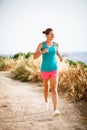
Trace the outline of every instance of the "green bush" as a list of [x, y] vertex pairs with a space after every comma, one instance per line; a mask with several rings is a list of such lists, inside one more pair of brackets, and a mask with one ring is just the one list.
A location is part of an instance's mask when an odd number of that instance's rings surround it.
[[76, 66], [77, 65], [76, 62], [75, 62], [71, 60], [67, 59], [66, 62], [67, 63], [71, 66], [72, 64], [72, 66]]
[[25, 56], [23, 57], [28, 58], [34, 53], [32, 52], [24, 53], [20, 52], [16, 54], [13, 56], [13, 59], [17, 59], [21, 56]]
[[20, 65], [20, 66], [16, 68], [16, 71], [12, 71], [13, 77], [15, 79], [17, 79], [23, 82], [29, 81], [28, 80], [28, 78], [30, 74], [30, 72], [26, 70], [25, 65]]
[[84, 63], [80, 61], [79, 60], [76, 64], [81, 66], [85, 68], [87, 68], [87, 64]]
[[29, 58], [32, 54], [33, 56], [33, 52], [28, 52], [25, 56], [25, 58]]
[[25, 56], [25, 53], [20, 52], [16, 54], [13, 56], [13, 59], [18, 59], [20, 55], [21, 56]]
[[76, 66], [80, 65], [82, 67], [87, 68], [87, 64], [84, 63], [80, 61], [74, 61], [67, 59], [66, 62], [71, 66]]

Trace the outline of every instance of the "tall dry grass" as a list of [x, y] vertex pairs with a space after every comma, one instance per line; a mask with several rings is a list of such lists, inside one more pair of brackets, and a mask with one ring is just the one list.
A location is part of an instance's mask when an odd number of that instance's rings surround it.
[[[65, 58], [61, 63], [58, 58], [59, 73], [58, 80], [58, 90], [59, 94], [70, 99], [73, 99], [78, 100], [83, 99], [87, 100], [87, 65], [85, 65], [81, 63], [71, 62], [72, 61], [66, 62]], [[41, 57], [35, 60], [34, 61], [32, 54], [29, 58], [25, 58], [25, 56], [19, 56], [17, 60], [12, 59], [12, 58], [5, 59], [0, 61], [2, 70], [11, 70], [12, 76], [12, 78], [17, 79], [24, 82], [26, 81], [37, 82], [42, 82], [42, 80], [40, 76], [40, 71]]]
[[59, 80], [58, 89], [59, 93], [65, 97], [72, 99], [74, 99], [78, 100], [83, 99], [87, 100], [87, 68], [82, 67], [82, 66], [79, 65], [75, 67], [71, 67], [67, 70], [69, 71], [64, 71], [59, 73]]
[[0, 71], [7, 71], [13, 69], [13, 68], [16, 64], [16, 63], [12, 58], [6, 57], [0, 57]]
[[22, 56], [20, 57], [19, 58], [16, 63], [18, 63], [16, 65], [11, 72], [12, 72], [13, 78], [18, 79], [22, 81], [28, 81], [37, 82], [41, 81], [40, 72], [40, 68], [39, 70], [40, 66], [41, 59], [37, 58], [39, 59], [35, 60], [33, 58], [33, 56], [32, 56], [28, 58], [27, 59]]

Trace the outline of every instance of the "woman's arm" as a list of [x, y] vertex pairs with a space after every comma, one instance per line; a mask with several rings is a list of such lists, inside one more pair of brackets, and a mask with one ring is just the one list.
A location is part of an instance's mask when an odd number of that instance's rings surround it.
[[42, 54], [41, 50], [42, 46], [42, 44], [40, 43], [37, 48], [33, 56], [34, 59], [36, 59]]
[[41, 51], [42, 45], [42, 43], [40, 43], [37, 48], [33, 56], [34, 59], [36, 59], [42, 55], [44, 53], [48, 52], [48, 49], [43, 49], [45, 50]]
[[63, 59], [58, 50], [59, 44], [58, 46], [58, 42], [56, 45], [57, 49], [57, 55], [59, 58], [61, 62]]

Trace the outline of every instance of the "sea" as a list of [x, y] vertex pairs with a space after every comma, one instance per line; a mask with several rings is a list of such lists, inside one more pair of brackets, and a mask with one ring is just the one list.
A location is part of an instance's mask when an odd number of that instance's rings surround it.
[[[87, 64], [87, 51], [83, 51], [85, 52], [60, 52], [64, 58], [65, 57], [67, 59], [75, 61], [80, 61], [86, 64]], [[1, 56], [12, 57], [16, 54], [7, 54], [9, 55], [5, 54], [7, 55], [0, 55]]]
[[80, 61], [86, 64], [87, 64], [87, 51], [85, 52], [62, 52], [62, 55], [67, 59], [74, 61]]

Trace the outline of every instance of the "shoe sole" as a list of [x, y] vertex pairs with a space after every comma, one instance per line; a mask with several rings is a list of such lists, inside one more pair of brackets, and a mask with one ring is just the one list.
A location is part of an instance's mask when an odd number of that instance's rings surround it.
[[60, 115], [59, 113], [56, 113], [52, 116], [55, 117], [56, 117]]

